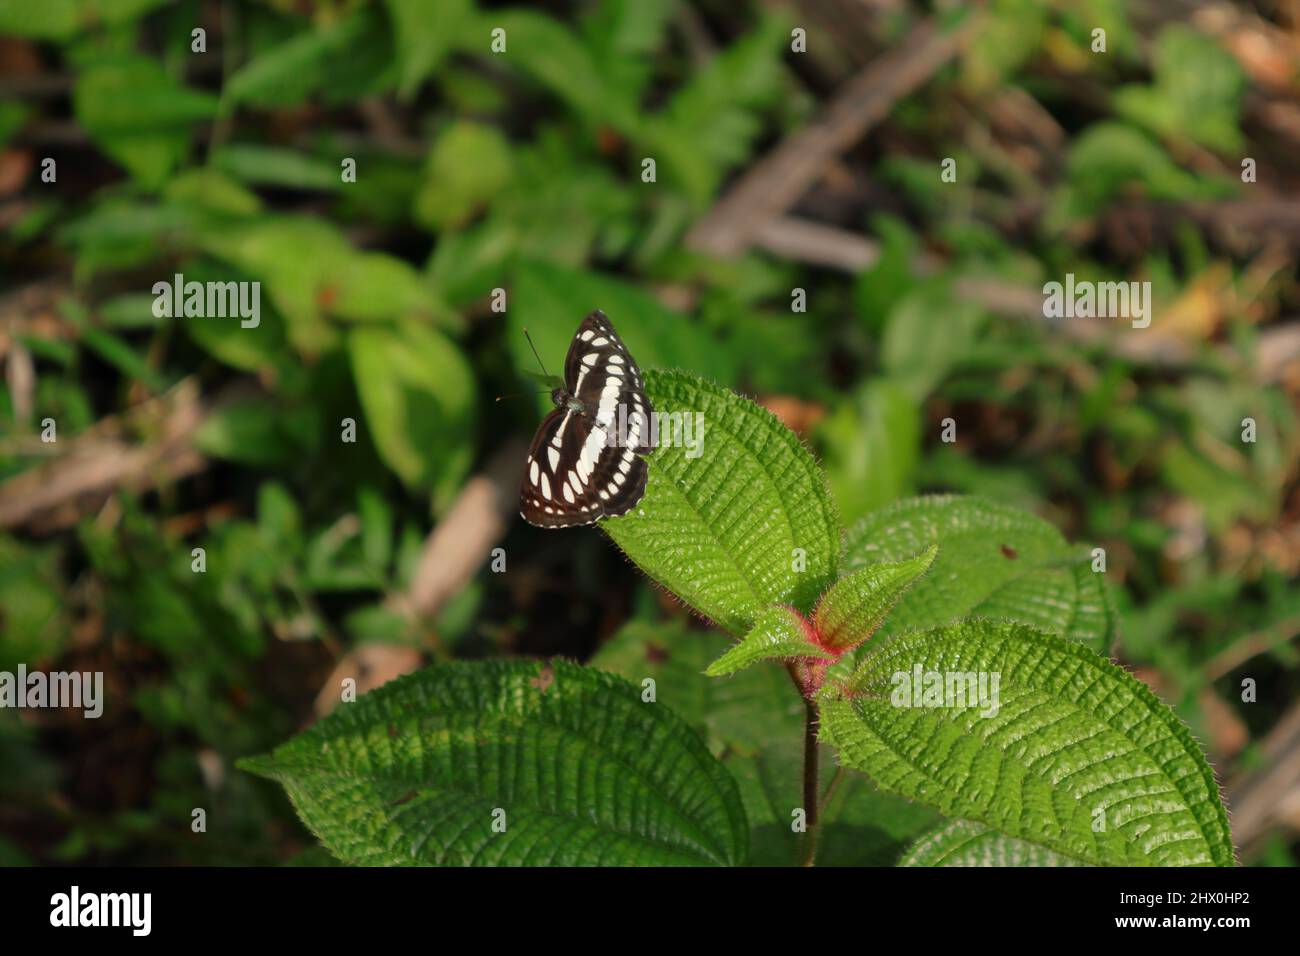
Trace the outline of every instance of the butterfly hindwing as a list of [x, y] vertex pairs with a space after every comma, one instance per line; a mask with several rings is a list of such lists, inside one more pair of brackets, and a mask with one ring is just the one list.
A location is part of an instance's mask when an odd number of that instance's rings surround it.
[[586, 494], [576, 465], [593, 430], [580, 413], [558, 407], [545, 418], [534, 439], [525, 463], [525, 471], [521, 492], [521, 515], [532, 524], [544, 527], [564, 527], [593, 523], [605, 514], [599, 499]]
[[529, 450], [521, 492], [521, 513], [531, 524], [551, 528], [590, 524], [602, 517], [626, 514], [642, 499], [649, 469], [641, 455], [651, 452], [650, 425], [653, 415], [637, 366], [602, 311], [589, 313], [576, 332], [565, 361], [565, 388], [556, 400], [560, 406], [544, 419]]

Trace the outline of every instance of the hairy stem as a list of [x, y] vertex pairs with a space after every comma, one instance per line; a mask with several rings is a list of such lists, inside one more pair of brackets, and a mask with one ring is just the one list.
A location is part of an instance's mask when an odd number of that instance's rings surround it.
[[818, 708], [812, 700], [805, 699], [804, 765], [803, 774], [803, 805], [806, 816], [806, 832], [803, 865], [810, 866], [814, 865], [817, 846], [819, 798], [818, 767], [818, 737], [819, 715]]

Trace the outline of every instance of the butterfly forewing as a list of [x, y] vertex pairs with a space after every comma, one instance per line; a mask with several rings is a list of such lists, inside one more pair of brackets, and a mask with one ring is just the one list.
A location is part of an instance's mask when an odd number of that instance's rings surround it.
[[563, 406], [550, 413], [539, 428], [526, 461], [521, 496], [521, 513], [531, 524], [551, 528], [589, 524], [603, 517], [625, 514], [638, 503], [644, 492], [648, 465], [638, 454], [647, 454], [652, 449], [649, 426], [653, 415], [637, 366], [603, 313], [597, 310], [586, 317], [575, 334], [565, 361], [565, 390], [580, 408]]
[[645, 395], [639, 368], [603, 312], [597, 309], [589, 314], [580, 325], [570, 345], [565, 364], [566, 388], [584, 404], [598, 426], [615, 432], [618, 443], [639, 454], [649, 454], [652, 449], [650, 438], [650, 405]]

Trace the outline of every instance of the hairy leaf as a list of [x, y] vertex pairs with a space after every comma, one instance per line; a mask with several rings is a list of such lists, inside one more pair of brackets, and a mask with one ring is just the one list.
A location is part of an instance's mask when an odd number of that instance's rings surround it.
[[[619, 674], [640, 686], [652, 679], [658, 700], [696, 727], [738, 782], [750, 828], [750, 864], [758, 866], [789, 866], [801, 861], [802, 835], [792, 831], [792, 811], [801, 806], [803, 703], [786, 674], [777, 667], [753, 667], [717, 680], [704, 675], [705, 665], [726, 650], [730, 640], [718, 630], [688, 629], [679, 624], [631, 622], [599, 649], [591, 665]], [[845, 767], [824, 803], [818, 865], [893, 865], [907, 846], [943, 819], [932, 809], [878, 789], [868, 778]], [[831, 788], [833, 751], [822, 746], [824, 790]]]
[[851, 649], [871, 637], [899, 601], [930, 568], [938, 549], [935, 544], [913, 557], [899, 562], [885, 562], [864, 567], [841, 578], [828, 590], [819, 603], [814, 618], [816, 633], [826, 646], [839, 650]]
[[[903, 636], [871, 651], [847, 682], [828, 684], [822, 694], [822, 739], [836, 747], [841, 762], [867, 773], [885, 789], [932, 805], [948, 816], [984, 823], [999, 832], [1087, 862], [1102, 865], [1233, 865], [1233, 851], [1225, 812], [1212, 771], [1186, 727], [1146, 686], [1118, 667], [1080, 645], [1015, 622], [977, 619]], [[912, 685], [919, 671], [928, 690], [937, 675], [939, 694], [932, 699]], [[986, 681], [977, 700], [975, 678]]]
[[877, 642], [907, 631], [933, 627], [966, 616], [1003, 617], [1024, 622], [1105, 652], [1116, 637], [1116, 616], [1109, 602], [1099, 573], [1093, 573], [1086, 549], [1068, 544], [1056, 527], [1024, 511], [977, 497], [935, 496], [910, 499], [867, 516], [847, 532], [841, 565], [846, 573], [871, 563], [903, 560], [936, 543], [940, 549], [927, 575], [903, 597], [882, 626]]
[[786, 675], [777, 668], [752, 668], [720, 681], [704, 675], [705, 667], [731, 644], [729, 639], [720, 631], [691, 629], [679, 623], [631, 621], [621, 628], [591, 659], [591, 666], [619, 674], [641, 687], [647, 679], [654, 681], [656, 699], [698, 730], [715, 753], [733, 752], [753, 753], [782, 737], [798, 738], [802, 731], [803, 704]]
[[[837, 515], [822, 473], [797, 437], [769, 412], [723, 388], [677, 371], [646, 372], [646, 391], [656, 413], [689, 424], [691, 433], [672, 434], [661, 425], [658, 446], [649, 458], [649, 476], [645, 495], [635, 511], [602, 524], [611, 537], [646, 573], [710, 619], [738, 636], [748, 632], [766, 606], [787, 603], [806, 613], [835, 574], [839, 534]], [[697, 446], [681, 439], [690, 434]]]
[[925, 867], [1006, 867], [1021, 866], [1044, 867], [1079, 866], [1079, 861], [1036, 844], [1001, 834], [982, 824], [966, 820], [954, 820], [919, 839], [899, 861], [898, 866]]
[[692, 730], [661, 703], [643, 703], [640, 689], [609, 675], [558, 660], [549, 664], [518, 662], [465, 662], [443, 665], [396, 680], [348, 704], [269, 755], [241, 761], [244, 768], [281, 782], [307, 826], [340, 858], [353, 864], [513, 865], [731, 865], [743, 863], [747, 852], [746, 821], [735, 783]]
[[821, 647], [812, 640], [806, 619], [791, 608], [778, 606], [761, 613], [753, 629], [706, 669], [706, 674], [715, 677], [730, 674], [763, 660], [787, 660], [797, 658], [834, 659], [835, 655]]

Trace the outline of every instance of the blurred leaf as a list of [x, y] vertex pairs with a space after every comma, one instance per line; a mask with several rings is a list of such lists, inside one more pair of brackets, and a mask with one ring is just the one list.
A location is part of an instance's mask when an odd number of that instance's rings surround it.
[[402, 97], [409, 98], [424, 79], [432, 73], [455, 47], [468, 45], [471, 39], [471, 27], [479, 23], [473, 18], [473, 0], [441, 0], [434, 11], [425, 0], [385, 0], [391, 21], [399, 68], [399, 92]]
[[191, 90], [179, 84], [152, 58], [132, 56], [91, 65], [79, 74], [72, 94], [75, 117], [100, 146], [145, 187], [158, 188], [189, 150], [189, 124], [214, 117], [218, 101], [209, 94]]
[[495, 127], [460, 120], [442, 132], [434, 144], [427, 162], [424, 181], [414, 200], [414, 215], [417, 220], [431, 229], [438, 230], [461, 225], [504, 187], [511, 178], [511, 154], [506, 140]]
[[165, 391], [168, 383], [146, 360], [122, 339], [110, 333], [87, 325], [80, 330], [79, 337], [81, 343], [119, 371], [127, 380], [141, 383], [155, 394]]
[[341, 168], [313, 155], [289, 149], [248, 144], [223, 146], [211, 154], [210, 163], [216, 169], [240, 181], [259, 185], [284, 187], [307, 190], [336, 191], [342, 187]]
[[154, 8], [164, 5], [169, 0], [41, 0], [35, 3], [28, 0], [0, 0], [0, 34], [49, 40], [68, 40], [83, 31], [102, 26], [113, 26], [128, 23], [139, 18]]
[[670, 310], [637, 287], [597, 274], [526, 262], [516, 269], [508, 318], [510, 331], [509, 344], [518, 370], [535, 370], [536, 363], [522, 331], [528, 329], [549, 372], [559, 372], [574, 332], [585, 315], [595, 308], [603, 309], [641, 368], [661, 367], [686, 367], [697, 373], [726, 383], [732, 380], [735, 370], [727, 350], [699, 325]]
[[155, 298], [152, 294], [133, 293], [114, 297], [102, 303], [96, 313], [106, 326], [113, 328], [133, 329], [154, 327], [165, 321], [153, 313]]
[[58, 550], [50, 546], [38, 547], [28, 546], [0, 534], [0, 637], [0, 669], [12, 672], [19, 662], [31, 666], [57, 658], [71, 632], [71, 622], [66, 618], [67, 597], [64, 591]]
[[747, 157], [762, 125], [757, 110], [776, 101], [781, 93], [781, 57], [790, 34], [782, 16], [770, 15], [763, 18], [758, 28], [717, 54], [675, 94], [665, 110], [641, 121], [635, 134], [668, 171], [698, 206], [708, 201], [725, 173]]
[[354, 330], [348, 337], [348, 348], [367, 427], [380, 456], [407, 486], [431, 491], [436, 509], [446, 505], [467, 473], [472, 460], [476, 391], [472, 369], [453, 343], [429, 328], [407, 324], [395, 328], [365, 327]]
[[1009, 80], [1027, 61], [1041, 51], [1043, 34], [1053, 11], [1049, 5], [1036, 0], [992, 0], [986, 13], [978, 21], [979, 26], [967, 42], [962, 57], [963, 84], [976, 94], [993, 89]]
[[389, 566], [393, 553], [392, 510], [383, 496], [373, 488], [363, 487], [358, 494], [358, 508], [361, 522], [363, 554], [367, 565], [381, 572]]
[[970, 349], [987, 317], [982, 308], [971, 300], [956, 300], [944, 283], [928, 283], [920, 288], [903, 296], [889, 313], [881, 345], [883, 366], [890, 376], [915, 402], [927, 397], [960, 362]]
[[262, 210], [262, 203], [257, 196], [227, 176], [209, 167], [181, 171], [170, 179], [163, 191], [165, 197], [177, 206], [220, 216], [237, 217], [251, 216]]
[[286, 408], [282, 401], [258, 398], [232, 402], [213, 411], [196, 432], [193, 439], [195, 447], [206, 454], [261, 467], [280, 465], [299, 460], [319, 443], [319, 415], [310, 407]]
[[1153, 86], [1126, 86], [1116, 92], [1114, 103], [1118, 113], [1161, 135], [1188, 139], [1228, 154], [1237, 154], [1242, 148], [1243, 138], [1238, 125], [1238, 118], [1247, 84], [1246, 76], [1234, 56], [1220, 46], [1219, 41], [1188, 26], [1176, 24], [1163, 30], [1155, 44], [1153, 55], [1155, 79]]
[[417, 271], [407, 263], [384, 253], [357, 251], [333, 225], [311, 217], [275, 216], [205, 231], [201, 237], [202, 246], [213, 255], [234, 264], [265, 284], [275, 306], [288, 320], [287, 336], [301, 351], [319, 351], [332, 343], [334, 334], [327, 321], [329, 315], [361, 321], [444, 317], [448, 315]]
[[843, 520], [850, 522], [911, 492], [921, 448], [922, 417], [919, 405], [891, 380], [870, 381], [856, 394], [845, 399], [817, 426], [818, 444], [824, 451], [823, 461]]
[[651, 77], [653, 69], [653, 56], [664, 41], [664, 34], [678, 5], [678, 0], [607, 0], [591, 7], [582, 22], [585, 44], [599, 63], [600, 74], [609, 85], [623, 92], [630, 98], [638, 97]]
[[1073, 139], [1066, 162], [1067, 182], [1054, 197], [1046, 220], [1050, 228], [1059, 229], [1079, 219], [1096, 215], [1115, 199], [1140, 192], [1155, 200], [1186, 200], [1220, 198], [1232, 194], [1231, 183], [1188, 173], [1176, 165], [1159, 145], [1137, 130], [1117, 123], [1103, 122], [1090, 127]]
[[14, 102], [0, 103], [0, 147], [6, 145], [12, 138], [28, 121], [31, 111], [25, 104]]
[[[557, 96], [589, 123], [603, 121], [622, 129], [631, 127], [635, 114], [634, 104], [618, 96], [618, 91], [605, 83], [593, 56], [577, 36], [559, 21], [540, 13], [517, 8], [482, 12], [477, 21], [482, 55], [499, 58], [511, 66], [521, 70]], [[507, 46], [505, 54], [490, 53], [491, 31], [497, 27], [506, 31]]]
[[326, 75], [325, 66], [331, 55], [343, 53], [356, 46], [367, 25], [364, 11], [322, 28], [309, 30], [297, 34], [270, 49], [260, 52], [231, 75], [224, 85], [223, 97], [231, 103], [247, 102], [264, 107], [286, 106], [301, 102], [320, 86]]

